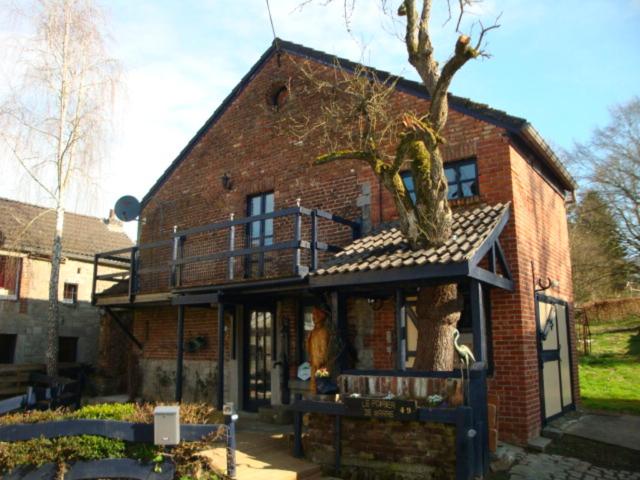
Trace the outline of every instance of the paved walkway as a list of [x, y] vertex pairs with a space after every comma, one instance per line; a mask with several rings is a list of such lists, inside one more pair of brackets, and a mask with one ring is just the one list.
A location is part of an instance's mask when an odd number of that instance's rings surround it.
[[621, 470], [614, 470], [597, 467], [587, 462], [578, 459], [556, 455], [544, 454], [522, 453], [519, 457], [519, 462], [509, 470], [509, 480], [601, 480], [640, 480], [640, 472], [633, 472]]
[[640, 416], [624, 415], [607, 415], [585, 414], [575, 421], [566, 423], [562, 429], [566, 435], [567, 434], [629, 449], [638, 451], [640, 456]]
[[[251, 431], [238, 431], [237, 436], [236, 462], [237, 466], [237, 480], [315, 480], [321, 478], [321, 467], [303, 459], [292, 457], [289, 439], [285, 435]], [[210, 459], [217, 469], [224, 471], [226, 467], [226, 448], [216, 448], [202, 453]]]

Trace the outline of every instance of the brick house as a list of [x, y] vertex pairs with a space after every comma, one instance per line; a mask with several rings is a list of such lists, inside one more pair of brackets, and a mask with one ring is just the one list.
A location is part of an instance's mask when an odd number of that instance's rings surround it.
[[[44, 363], [47, 340], [47, 321], [50, 269], [50, 252], [55, 226], [55, 212], [37, 206], [6, 199], [0, 199], [0, 363]], [[91, 305], [94, 254], [98, 251], [129, 246], [133, 243], [123, 232], [121, 223], [114, 218], [103, 219], [66, 212], [63, 243], [63, 261], [60, 268], [59, 296], [61, 320], [59, 346], [59, 358], [61, 362], [72, 362], [95, 363], [99, 332], [99, 317], [97, 309]], [[122, 270], [105, 263], [104, 268], [112, 273]]]
[[[304, 388], [296, 378], [298, 366], [305, 360], [304, 341], [311, 328], [311, 306], [323, 303], [331, 309], [338, 345], [340, 385], [365, 385], [368, 392], [397, 389], [401, 378], [410, 378], [416, 339], [412, 302], [421, 283], [448, 280], [458, 281], [467, 302], [459, 327], [463, 339], [487, 368], [489, 408], [491, 429], [506, 440], [522, 443], [538, 435], [544, 421], [574, 407], [579, 397], [576, 366], [566, 206], [577, 184], [528, 121], [452, 95], [443, 149], [457, 233], [444, 249], [410, 252], [393, 223], [397, 215], [390, 197], [366, 165], [354, 161], [315, 166], [312, 161], [323, 151], [313, 139], [297, 142], [277, 128], [288, 109], [299, 108], [311, 116], [320, 103], [316, 97], [295, 98], [302, 61], [331, 72], [335, 57], [281, 40], [270, 47], [218, 108], [142, 200], [140, 243], [136, 250], [111, 253], [133, 259], [127, 295], [96, 296], [96, 302], [115, 312], [133, 309], [140, 382], [136, 392], [144, 397], [230, 401], [247, 410], [286, 403]], [[428, 99], [421, 84], [400, 78], [389, 109], [425, 111]], [[417, 371], [409, 388], [433, 394], [436, 382], [422, 384]], [[355, 64], [339, 58], [340, 67], [353, 71]], [[323, 436], [312, 420], [308, 431]], [[383, 457], [389, 442], [378, 447]], [[392, 383], [381, 385], [382, 376]]]

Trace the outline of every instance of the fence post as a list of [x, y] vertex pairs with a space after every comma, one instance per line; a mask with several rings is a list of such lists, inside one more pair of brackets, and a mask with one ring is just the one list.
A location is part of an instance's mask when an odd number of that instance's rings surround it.
[[[233, 223], [230, 227], [229, 242], [229, 248], [231, 254], [234, 251], [235, 247], [235, 226]], [[228, 279], [233, 281], [234, 277], [234, 273], [235, 257], [230, 256], [228, 260]], [[233, 222], [234, 218], [234, 213], [230, 213], [230, 221]]]
[[178, 265], [176, 262], [182, 259], [183, 255], [182, 248], [183, 250], [183, 244], [184, 236], [176, 236], [177, 230], [177, 226], [173, 226], [173, 231], [174, 239], [173, 243], [172, 264], [171, 271], [170, 286], [174, 288], [180, 286], [181, 281], [182, 265]]
[[129, 302], [132, 302], [134, 297], [136, 293], [136, 288], [137, 266], [137, 254], [138, 248], [134, 246], [131, 250], [130, 259], [130, 266], [129, 289], [128, 294], [129, 298]]
[[311, 218], [310, 216], [311, 224], [311, 271], [316, 271], [318, 264], [318, 252], [317, 248], [318, 236], [318, 224], [317, 209], [311, 210]]
[[294, 413], [294, 457], [300, 458], [303, 457], [302, 435], [303, 413], [297, 410]]
[[177, 335], [177, 345], [176, 368], [175, 402], [182, 403], [183, 383], [184, 350], [184, 323], [185, 305], [179, 305], [178, 308]]
[[477, 433], [474, 439], [475, 452], [474, 465], [473, 471], [475, 475], [484, 475], [487, 471], [489, 466], [488, 429], [488, 412], [487, 397], [486, 366], [485, 362], [476, 362], [471, 366], [469, 384], [470, 395], [469, 403], [473, 411], [473, 427]]
[[456, 412], [456, 480], [469, 480], [474, 477], [474, 458], [478, 456], [473, 447], [474, 441], [478, 436], [472, 427], [473, 425], [473, 412], [471, 408], [467, 407], [457, 407]]
[[295, 214], [294, 219], [294, 242], [297, 244], [294, 248], [294, 256], [293, 260], [294, 266], [294, 275], [299, 275], [300, 271], [301, 263], [301, 251], [300, 247], [301, 235], [301, 225], [302, 223], [300, 207], [301, 205], [301, 200], [299, 197], [296, 202], [298, 209]]
[[232, 402], [225, 403], [223, 408], [224, 422], [227, 428], [226, 446], [227, 466], [227, 476], [233, 479], [236, 478], [236, 448], [235, 427], [235, 423], [238, 417], [236, 413]]
[[[96, 297], [97, 279], [99, 259], [99, 254], [95, 254], [94, 256], [93, 269], [92, 288], [91, 301], [92, 305], [96, 305]], [[18, 284], [20, 283], [19, 281]]]

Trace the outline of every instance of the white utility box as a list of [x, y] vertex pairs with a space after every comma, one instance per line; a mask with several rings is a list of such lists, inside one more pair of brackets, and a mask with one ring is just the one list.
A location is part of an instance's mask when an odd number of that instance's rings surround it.
[[154, 411], [154, 445], [176, 445], [180, 443], [180, 411], [179, 406], [157, 406]]

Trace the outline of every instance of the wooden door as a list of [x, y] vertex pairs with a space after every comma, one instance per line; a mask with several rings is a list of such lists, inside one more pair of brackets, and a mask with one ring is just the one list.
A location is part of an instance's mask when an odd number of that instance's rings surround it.
[[570, 330], [567, 303], [562, 301], [541, 295], [536, 296], [538, 327], [538, 341], [541, 371], [541, 395], [543, 418], [546, 421], [562, 414], [574, 406], [572, 386]]

